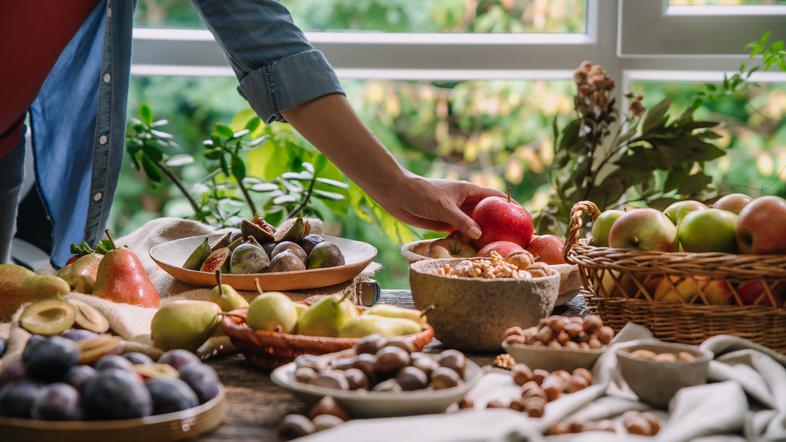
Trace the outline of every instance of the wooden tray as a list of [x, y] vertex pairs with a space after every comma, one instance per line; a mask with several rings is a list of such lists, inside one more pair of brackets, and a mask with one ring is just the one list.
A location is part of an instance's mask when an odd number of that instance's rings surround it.
[[[232, 311], [233, 315], [224, 317], [221, 324], [222, 329], [237, 349], [242, 352], [249, 363], [265, 370], [269, 370], [293, 361], [298, 356], [304, 354], [312, 354], [319, 355], [337, 352], [351, 348], [358, 343], [359, 339], [355, 338], [336, 338], [311, 336], [264, 331], [259, 330], [255, 331], [246, 325], [244, 318], [247, 312], [247, 308]], [[434, 336], [434, 329], [428, 324], [421, 332], [403, 337], [411, 342], [417, 351], [422, 350], [425, 345], [429, 343]], [[357, 306], [361, 311], [364, 307]]]
[[[268, 291], [300, 290], [332, 286], [351, 280], [360, 273], [373, 261], [377, 254], [377, 249], [368, 243], [330, 236], [324, 236], [325, 239], [337, 245], [345, 257], [346, 265], [329, 268], [298, 271], [251, 274], [223, 274], [223, 281], [238, 290], [256, 290], [254, 280], [258, 279], [263, 290]], [[207, 235], [201, 235], [171, 241], [156, 245], [150, 249], [149, 255], [156, 264], [179, 281], [196, 286], [211, 287], [215, 285], [215, 275], [211, 273], [185, 269], [182, 265], [191, 253], [204, 239]], [[210, 235], [210, 239], [217, 238], [221, 235]]]
[[98, 442], [167, 441], [189, 439], [213, 430], [223, 423], [226, 412], [225, 392], [222, 388], [218, 396], [202, 405], [180, 412], [151, 416], [145, 418], [109, 421], [49, 421], [13, 418], [0, 418], [0, 441], [17, 442]]

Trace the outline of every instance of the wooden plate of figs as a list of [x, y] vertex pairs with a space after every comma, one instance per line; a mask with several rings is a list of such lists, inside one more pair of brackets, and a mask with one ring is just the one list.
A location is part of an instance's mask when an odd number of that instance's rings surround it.
[[223, 422], [227, 408], [224, 392], [222, 388], [219, 395], [204, 404], [182, 411], [134, 419], [99, 421], [55, 421], [0, 417], [0, 439], [4, 441], [59, 442], [97, 442], [154, 441], [190, 439], [213, 430]]
[[373, 261], [377, 254], [376, 248], [366, 243], [338, 237], [309, 233], [308, 222], [299, 218], [274, 229], [268, 226], [264, 230], [246, 220], [239, 232], [197, 236], [179, 239], [156, 245], [149, 252], [151, 259], [177, 280], [188, 284], [207, 287], [215, 285], [215, 271], [221, 270], [224, 282], [239, 290], [256, 290], [255, 280], [259, 281], [261, 288], [267, 291], [300, 290], [332, 286], [351, 280], [359, 274]]

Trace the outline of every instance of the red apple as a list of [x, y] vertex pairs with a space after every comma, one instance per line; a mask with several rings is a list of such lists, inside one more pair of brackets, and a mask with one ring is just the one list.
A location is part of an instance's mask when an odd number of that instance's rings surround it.
[[496, 241], [486, 245], [478, 251], [477, 256], [487, 257], [490, 256], [492, 251], [496, 252], [504, 258], [506, 258], [515, 253], [523, 252], [525, 249], [518, 244], [508, 241]]
[[564, 241], [553, 235], [543, 235], [539, 236], [536, 236], [530, 243], [526, 250], [535, 256], [537, 260], [552, 265], [561, 264], [565, 263], [563, 253]]
[[493, 196], [485, 198], [476, 205], [472, 212], [472, 217], [478, 224], [482, 232], [482, 236], [473, 242], [477, 247], [481, 248], [490, 243], [497, 241], [510, 241], [526, 248], [532, 239], [533, 229], [532, 219], [529, 213], [521, 206], [511, 199]]
[[717, 200], [712, 206], [715, 208], [728, 211], [737, 214], [739, 214], [742, 210], [752, 199], [750, 196], [739, 193], [732, 193], [724, 196]]
[[786, 254], [786, 200], [776, 196], [764, 196], [755, 199], [746, 205], [739, 214], [736, 237], [738, 246], [741, 253], [750, 254]]
[[449, 237], [434, 240], [430, 245], [429, 250], [429, 256], [433, 258], [469, 257], [474, 257], [478, 251], [471, 245]]
[[[741, 284], [738, 289], [738, 294], [743, 304], [747, 305], [772, 306], [772, 303], [765, 289], [763, 281], [751, 281]], [[784, 296], [786, 293], [786, 286], [780, 283], [770, 286], [771, 291], [774, 296], [775, 302], [777, 307], [782, 307], [784, 302]]]
[[599, 247], [608, 247], [608, 236], [612, 225], [619, 217], [625, 214], [625, 212], [621, 210], [606, 210], [594, 220], [592, 228], [592, 244]]
[[666, 216], [677, 226], [683, 218], [689, 213], [693, 211], [705, 209], [708, 207], [699, 201], [689, 200], [679, 201], [672, 204], [663, 211]]
[[644, 251], [658, 251], [671, 252], [675, 250], [676, 236], [676, 228], [666, 215], [655, 209], [645, 208], [631, 210], [619, 217], [614, 223], [609, 233], [609, 243], [611, 247], [633, 249]]

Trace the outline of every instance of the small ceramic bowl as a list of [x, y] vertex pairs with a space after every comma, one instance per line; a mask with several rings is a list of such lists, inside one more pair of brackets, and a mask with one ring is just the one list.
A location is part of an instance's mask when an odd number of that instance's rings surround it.
[[507, 353], [518, 363], [523, 363], [532, 369], [543, 369], [549, 371], [563, 370], [572, 371], [578, 368], [583, 368], [590, 369], [595, 362], [606, 348], [593, 349], [589, 350], [579, 350], [567, 348], [557, 349], [540, 346], [536, 346], [521, 344], [510, 344], [503, 342], [502, 346]]
[[413, 299], [418, 310], [432, 305], [436, 307], [428, 313], [428, 320], [435, 330], [435, 335], [445, 346], [470, 351], [498, 351], [507, 329], [512, 326], [529, 327], [537, 324], [539, 320], [549, 315], [555, 306], [559, 287], [559, 273], [550, 268], [551, 274], [545, 277], [524, 279], [516, 278], [504, 278], [490, 279], [446, 276], [437, 275], [436, 271], [446, 264], [455, 264], [470, 258], [423, 260], [410, 265], [410, 284]]
[[[550, 266], [560, 274], [560, 281], [559, 296], [555, 305], [561, 305], [571, 300], [578, 294], [581, 287], [581, 283], [577, 265], [568, 264], [559, 264]], [[401, 246], [401, 254], [411, 264], [418, 261], [434, 259], [426, 255], [428, 248], [434, 239], [414, 241]]]
[[[331, 396], [337, 401], [354, 417], [371, 418], [443, 413], [450, 405], [459, 401], [475, 386], [482, 376], [483, 370], [472, 361], [468, 359], [464, 383], [456, 387], [437, 390], [423, 390], [396, 392], [378, 392], [361, 390], [357, 391], [347, 391], [315, 386], [298, 382], [294, 379], [295, 363], [291, 363], [278, 368], [271, 373], [271, 378], [274, 383], [291, 391], [298, 396], [309, 402], [314, 402], [325, 396]], [[331, 357], [326, 355], [322, 357]]]
[[[654, 406], [665, 409], [676, 392], [681, 389], [706, 383], [710, 361], [714, 356], [712, 352], [689, 345], [662, 342], [654, 339], [632, 341], [619, 345], [616, 350], [616, 356], [620, 373], [630, 388], [642, 401]], [[657, 354], [687, 352], [696, 357], [694, 361], [665, 361], [645, 360], [632, 356], [632, 352], [641, 349], [649, 350]]]

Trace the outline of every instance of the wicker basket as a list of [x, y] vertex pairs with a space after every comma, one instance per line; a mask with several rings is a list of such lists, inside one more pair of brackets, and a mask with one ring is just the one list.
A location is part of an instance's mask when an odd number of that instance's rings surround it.
[[580, 239], [583, 214], [589, 214], [593, 220], [601, 213], [596, 204], [583, 200], [572, 207], [569, 229], [564, 252], [567, 262], [578, 265], [580, 276], [591, 310], [600, 315], [607, 324], [618, 331], [628, 322], [634, 322], [650, 329], [656, 337], [668, 341], [697, 344], [714, 335], [726, 334], [740, 336], [786, 354], [786, 310], [783, 306], [786, 295], [786, 255], [741, 255], [720, 253], [644, 252], [634, 250], [591, 246], [588, 239]]
[[[338, 352], [352, 347], [358, 343], [359, 339], [351, 338], [336, 338], [309, 336], [274, 332], [270, 331], [253, 330], [246, 324], [244, 318], [248, 308], [232, 311], [233, 315], [224, 317], [222, 321], [222, 328], [233, 344], [244, 356], [253, 365], [266, 370], [270, 370], [293, 361], [298, 356], [304, 354], [313, 354], [318, 355]], [[424, 346], [430, 342], [434, 335], [434, 329], [428, 324], [425, 329], [419, 333], [402, 337], [411, 342], [417, 351], [422, 350]], [[362, 311], [364, 307], [357, 307]]]

